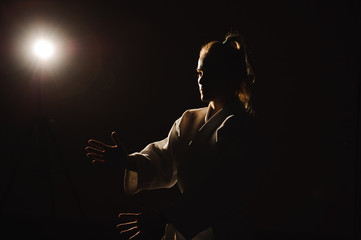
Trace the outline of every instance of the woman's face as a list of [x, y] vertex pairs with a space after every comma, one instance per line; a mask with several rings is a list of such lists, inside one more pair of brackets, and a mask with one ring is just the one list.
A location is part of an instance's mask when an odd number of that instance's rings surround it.
[[235, 92], [231, 85], [231, 82], [227, 76], [226, 71], [221, 65], [212, 59], [206, 57], [200, 57], [198, 61], [197, 71], [198, 77], [198, 83], [201, 99], [203, 102], [215, 101], [219, 99], [223, 99], [228, 97], [231, 95], [233, 96]]

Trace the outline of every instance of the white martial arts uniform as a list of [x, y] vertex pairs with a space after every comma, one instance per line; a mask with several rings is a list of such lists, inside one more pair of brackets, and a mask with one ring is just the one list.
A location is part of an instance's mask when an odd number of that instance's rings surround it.
[[[125, 174], [124, 185], [125, 192], [130, 195], [134, 194], [140, 191], [161, 188], [170, 188], [177, 183], [181, 193], [194, 193], [179, 201], [180, 210], [174, 209], [167, 213], [169, 218], [175, 218], [174, 224], [168, 224], [163, 240], [185, 239], [180, 232], [198, 240], [208, 240], [215, 239], [214, 230], [219, 226], [232, 226], [231, 221], [236, 228], [241, 228], [236, 224], [242, 199], [242, 192], [246, 192], [247, 182], [254, 182], [256, 174], [246, 174], [255, 171], [256, 164], [247, 164], [255, 159], [250, 158], [256, 134], [252, 116], [244, 110], [240, 103], [236, 102], [222, 109], [210, 118], [207, 118], [211, 107], [187, 110], [173, 125], [167, 137], [160, 141], [149, 144], [142, 151], [130, 155], [131, 159], [136, 161], [138, 172], [126, 170]], [[229, 213], [235, 213], [235, 217], [230, 217]], [[224, 216], [224, 223], [219, 216]], [[221, 196], [222, 200], [217, 200]], [[189, 206], [194, 204], [193, 208]]]

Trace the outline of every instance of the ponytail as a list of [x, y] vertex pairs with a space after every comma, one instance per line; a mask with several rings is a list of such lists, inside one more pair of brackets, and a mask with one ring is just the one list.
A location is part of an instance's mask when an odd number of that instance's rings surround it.
[[250, 63], [248, 55], [248, 50], [245, 43], [245, 39], [241, 35], [237, 34], [228, 34], [222, 44], [232, 48], [236, 50], [240, 54], [236, 54], [242, 59], [238, 59], [242, 65], [238, 65], [242, 69], [239, 69], [241, 77], [239, 84], [239, 88], [237, 93], [239, 100], [243, 103], [246, 110], [253, 112], [251, 105], [251, 88], [255, 81], [255, 75]]

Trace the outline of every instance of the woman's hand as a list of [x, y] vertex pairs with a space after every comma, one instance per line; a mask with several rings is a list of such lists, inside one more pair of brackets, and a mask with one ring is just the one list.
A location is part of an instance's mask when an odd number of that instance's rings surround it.
[[102, 142], [92, 139], [89, 140], [88, 143], [91, 146], [87, 146], [85, 149], [87, 152], [86, 156], [91, 159], [91, 164], [104, 164], [108, 166], [124, 168], [124, 163], [127, 157], [127, 154], [124, 149], [120, 142], [116, 132], [111, 132], [111, 138], [114, 144], [115, 145], [108, 145]]
[[160, 240], [164, 235], [166, 223], [165, 219], [158, 213], [153, 211], [147, 211], [140, 213], [119, 213], [118, 217], [119, 217], [120, 221], [122, 222], [115, 227], [120, 231], [121, 239], [132, 240], [138, 239], [147, 240]]

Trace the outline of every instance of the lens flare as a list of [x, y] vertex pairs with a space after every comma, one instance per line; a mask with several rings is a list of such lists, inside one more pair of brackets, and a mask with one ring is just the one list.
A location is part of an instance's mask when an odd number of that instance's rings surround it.
[[51, 42], [45, 39], [40, 39], [36, 41], [33, 46], [33, 52], [38, 58], [42, 60], [46, 60], [52, 57], [55, 51], [54, 46]]

